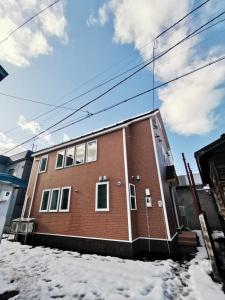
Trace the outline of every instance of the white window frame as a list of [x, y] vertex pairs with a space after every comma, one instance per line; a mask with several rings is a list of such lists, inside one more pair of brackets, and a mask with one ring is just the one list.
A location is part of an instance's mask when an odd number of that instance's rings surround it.
[[[61, 192], [60, 188], [55, 188], [51, 189], [51, 191], [49, 199], [49, 207], [48, 211], [51, 212], [57, 212], [59, 207], [60, 193]], [[57, 202], [57, 206], [55, 210], [51, 209], [51, 206], [53, 191], [57, 190], [59, 191], [58, 196]]]
[[[95, 211], [109, 211], [109, 182], [107, 181], [103, 182], [97, 182], [96, 185], [95, 203]], [[101, 185], [107, 185], [107, 208], [98, 208], [98, 186]]]
[[[129, 191], [130, 205], [131, 210], [137, 210], [137, 203], [136, 190], [136, 186], [133, 184], [129, 183]], [[130, 186], [133, 186], [134, 188], [135, 196], [131, 195], [131, 191]], [[134, 198], [135, 200], [135, 208], [132, 208], [132, 205], [131, 198]]]
[[[86, 160], [86, 143], [80, 143], [76, 145], [75, 144], [75, 149], [74, 162], [74, 166], [77, 166], [85, 164]], [[84, 154], [84, 161], [81, 163], [76, 163], [76, 154], [77, 156], [76, 152], [77, 146], [81, 146], [79, 145], [85, 145]]]
[[[68, 187], [62, 187], [60, 193], [59, 209], [57, 210], [60, 212], [69, 212], [70, 208], [71, 194], [71, 186], [66, 186]], [[65, 189], [69, 189], [68, 204], [68, 208], [66, 209], [61, 209], [61, 205], [63, 193], [63, 189], [64, 191]]]
[[[64, 150], [64, 163], [63, 164], [64, 168], [68, 168], [74, 166], [75, 164], [75, 158], [76, 150], [76, 146], [71, 146], [69, 147]], [[74, 149], [73, 162], [73, 164], [68, 166], [66, 164], [66, 157], [67, 149], [69, 149], [72, 148]]]
[[[56, 170], [61, 169], [64, 167], [65, 155], [65, 149], [62, 149], [58, 151], [57, 152], [55, 164], [55, 168]], [[64, 152], [62, 166], [58, 167], [57, 168], [58, 154], [59, 152], [63, 152], [62, 151]]]
[[[39, 212], [48, 212], [49, 208], [49, 202], [51, 195], [51, 189], [44, 189], [42, 192], [41, 200], [40, 205]], [[47, 209], [46, 210], [42, 210], [41, 207], [42, 207], [43, 197], [45, 192], [49, 192], [48, 201], [47, 205]]]
[[[98, 146], [97, 139], [96, 139], [86, 142], [85, 157], [85, 163], [89, 163], [97, 161], [98, 151]], [[87, 156], [88, 152], [88, 144], [93, 142], [96, 142], [96, 159], [91, 161], [87, 161], [87, 160], [88, 154]]]
[[[45, 173], [47, 171], [48, 159], [48, 155], [43, 155], [45, 156], [42, 156], [40, 161], [39, 164], [39, 173]], [[47, 158], [45, 168], [43, 171], [40, 170], [41, 166], [42, 159], [45, 159], [43, 158]]]

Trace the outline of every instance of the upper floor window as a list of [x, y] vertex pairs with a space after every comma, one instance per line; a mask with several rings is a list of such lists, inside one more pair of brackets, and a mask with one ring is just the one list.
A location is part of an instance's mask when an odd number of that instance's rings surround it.
[[70, 201], [71, 191], [71, 187], [65, 187], [61, 189], [61, 193], [60, 202], [59, 211], [63, 212], [64, 210], [65, 212], [69, 211]]
[[47, 166], [48, 156], [46, 155], [42, 157], [41, 158], [41, 159], [39, 167], [39, 173], [41, 173], [46, 172], [47, 168]]
[[131, 210], [135, 210], [137, 209], [136, 200], [136, 192], [135, 185], [131, 184], [129, 184], [130, 194], [130, 202]]
[[65, 149], [59, 150], [57, 153], [55, 165], [55, 169], [60, 169], [66, 167], [82, 164], [95, 161], [97, 160], [97, 140], [93, 140], [85, 143], [79, 144], [78, 145], [69, 147]]
[[98, 160], [97, 159], [97, 142], [98, 141], [95, 140], [87, 142], [86, 151], [86, 162], [90, 162]]
[[76, 164], [80, 164], [84, 163], [85, 159], [85, 143], [81, 144], [76, 146], [75, 163]]
[[52, 190], [47, 189], [49, 190], [43, 190], [42, 195], [40, 210], [42, 212], [47, 212], [48, 210], [49, 201], [50, 191]]
[[98, 211], [109, 211], [109, 182], [98, 182], [100, 183], [96, 183], [96, 205], [95, 210]]
[[63, 168], [64, 160], [65, 151], [64, 149], [57, 152], [56, 165], [56, 167], [54, 168], [58, 169]]
[[65, 165], [66, 167], [71, 166], [74, 164], [74, 150], [75, 148], [73, 147], [68, 148], [66, 149], [65, 160]]

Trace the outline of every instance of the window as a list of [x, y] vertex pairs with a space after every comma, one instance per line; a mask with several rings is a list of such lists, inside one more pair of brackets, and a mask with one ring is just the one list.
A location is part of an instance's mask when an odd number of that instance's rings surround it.
[[136, 192], [135, 185], [131, 184], [129, 184], [130, 190], [130, 200], [131, 210], [135, 210], [137, 209], [136, 200]]
[[76, 158], [75, 164], [80, 164], [84, 163], [85, 159], [85, 144], [79, 144], [81, 145], [77, 145], [76, 148], [76, 156], [75, 160]]
[[90, 162], [98, 160], [97, 159], [97, 142], [96, 140], [92, 140], [94, 141], [87, 142], [86, 153], [86, 162]]
[[74, 164], [74, 147], [71, 147], [66, 149], [65, 161], [65, 165], [66, 167], [71, 166]]
[[109, 183], [107, 182], [96, 183], [96, 211], [109, 211]]
[[47, 156], [43, 156], [41, 159], [39, 167], [39, 173], [41, 173], [46, 172], [47, 166], [48, 156], [46, 155]]
[[46, 212], [48, 209], [49, 198], [50, 194], [50, 190], [43, 190], [42, 195], [42, 197], [40, 209], [41, 212]]
[[52, 189], [51, 196], [50, 204], [49, 209], [49, 211], [57, 211], [58, 209], [58, 204], [60, 192], [60, 189], [58, 188], [54, 189]]
[[64, 159], [65, 150], [61, 150], [57, 152], [56, 164], [55, 168], [58, 169], [62, 168], [63, 167]]
[[69, 211], [70, 202], [71, 188], [72, 187], [65, 187], [61, 189], [60, 205], [59, 210], [60, 211]]

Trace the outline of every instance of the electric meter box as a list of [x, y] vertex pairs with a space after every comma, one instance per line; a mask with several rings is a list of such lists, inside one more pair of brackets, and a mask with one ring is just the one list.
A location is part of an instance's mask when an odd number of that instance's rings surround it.
[[146, 207], [152, 207], [152, 198], [150, 197], [145, 197]]

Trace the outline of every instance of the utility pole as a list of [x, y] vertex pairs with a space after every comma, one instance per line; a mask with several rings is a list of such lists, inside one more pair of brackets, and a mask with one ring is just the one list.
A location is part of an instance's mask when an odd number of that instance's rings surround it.
[[192, 193], [193, 201], [195, 206], [196, 212], [198, 216], [202, 233], [203, 239], [205, 244], [209, 259], [211, 263], [213, 274], [215, 279], [219, 282], [221, 282], [221, 280], [218, 269], [218, 265], [216, 259], [214, 252], [215, 254], [214, 244], [210, 234], [209, 233], [209, 229], [208, 225], [207, 218], [204, 212], [202, 211], [200, 202], [199, 197], [197, 192], [193, 174], [191, 169], [189, 163], [187, 163], [185, 157], [183, 152], [182, 156], [190, 187]]
[[152, 74], [152, 89], [153, 87], [152, 94], [152, 110], [154, 110], [155, 106], [155, 93], [154, 89], [155, 85], [155, 52], [157, 39], [154, 39], [153, 43], [153, 47], [152, 51], [153, 57], [152, 55], [153, 59]]

